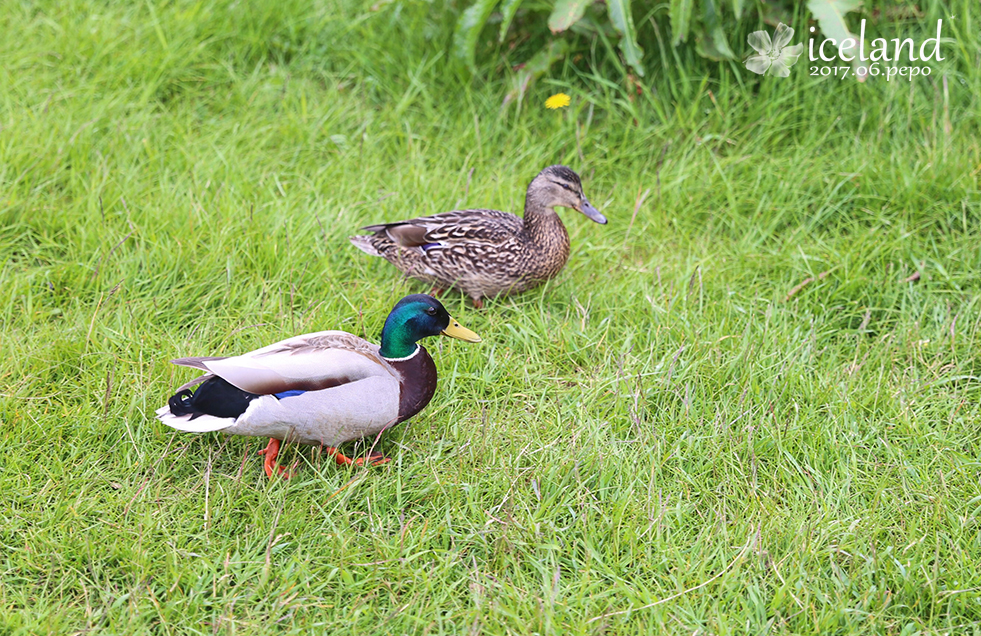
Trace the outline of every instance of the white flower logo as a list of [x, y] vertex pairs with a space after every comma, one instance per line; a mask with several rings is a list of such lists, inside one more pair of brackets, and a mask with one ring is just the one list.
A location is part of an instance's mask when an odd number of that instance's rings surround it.
[[803, 43], [792, 46], [787, 46], [794, 34], [794, 30], [781, 22], [777, 28], [772, 42], [768, 33], [764, 31], [758, 31], [751, 33], [748, 37], [748, 43], [758, 54], [748, 58], [745, 63], [747, 69], [758, 74], [765, 75], [769, 69], [772, 75], [782, 77], [788, 77], [790, 73], [789, 67], [795, 64], [803, 49]]

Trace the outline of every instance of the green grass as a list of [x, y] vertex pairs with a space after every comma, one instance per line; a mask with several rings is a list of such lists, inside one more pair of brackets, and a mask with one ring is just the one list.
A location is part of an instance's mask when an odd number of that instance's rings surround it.
[[[977, 6], [966, 2], [926, 9], [925, 21], [955, 12], [947, 60], [927, 79], [859, 84], [806, 76], [757, 79], [736, 66], [707, 63], [683, 47], [652, 63], [645, 95], [628, 92], [603, 46], [593, 51], [596, 73], [572, 60], [534, 88], [521, 109], [501, 110], [507, 72], [465, 82], [444, 72], [453, 12], [435, 20], [428, 4], [323, 7], [302, 0], [155, 4], [74, 1], [4, 3], [0, 9], [0, 451], [0, 604], [2, 633], [699, 633], [981, 633], [981, 214]], [[337, 327], [375, 340], [388, 310], [402, 294], [425, 289], [351, 247], [345, 238], [362, 224], [479, 205], [518, 211], [531, 176], [555, 161], [581, 169], [587, 195], [611, 220], [602, 228], [567, 210], [574, 255], [560, 276], [543, 288], [475, 310], [455, 294], [445, 300], [453, 316], [485, 337], [481, 345], [431, 339], [441, 387], [427, 411], [381, 440], [393, 463], [368, 470], [341, 468], [307, 448], [285, 450], [302, 468], [293, 481], [267, 481], [256, 453], [265, 441], [177, 433], [151, 415], [190, 374], [167, 363], [176, 356], [239, 353], [296, 333]], [[574, 96], [569, 110], [546, 113], [540, 103], [559, 88]]]

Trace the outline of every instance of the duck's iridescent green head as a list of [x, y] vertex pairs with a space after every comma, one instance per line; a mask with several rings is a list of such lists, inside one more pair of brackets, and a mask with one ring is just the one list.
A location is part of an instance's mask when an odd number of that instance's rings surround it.
[[480, 336], [458, 324], [448, 313], [439, 301], [432, 297], [424, 294], [413, 294], [405, 297], [397, 303], [387, 318], [382, 332], [380, 353], [383, 357], [391, 359], [404, 358], [414, 353], [416, 348], [415, 343], [422, 338], [441, 334], [471, 342], [481, 342]]

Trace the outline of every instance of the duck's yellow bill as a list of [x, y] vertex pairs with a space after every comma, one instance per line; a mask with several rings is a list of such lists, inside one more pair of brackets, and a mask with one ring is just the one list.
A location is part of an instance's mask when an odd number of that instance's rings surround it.
[[451, 317], [450, 320], [450, 324], [441, 333], [444, 335], [454, 338], [460, 339], [468, 342], [475, 343], [481, 342], [482, 340], [476, 333], [460, 325], [456, 320]]

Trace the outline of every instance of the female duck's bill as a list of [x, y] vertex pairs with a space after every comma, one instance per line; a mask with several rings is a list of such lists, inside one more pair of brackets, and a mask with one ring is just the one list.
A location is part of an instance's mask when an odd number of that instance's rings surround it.
[[585, 197], [582, 197], [582, 204], [579, 210], [581, 213], [591, 220], [599, 224], [607, 224], [607, 218], [594, 207], [589, 202]]

